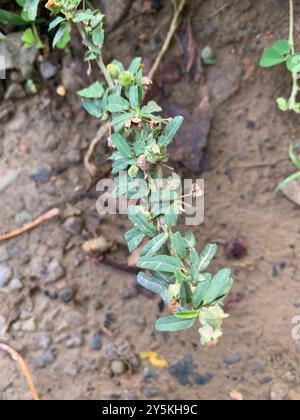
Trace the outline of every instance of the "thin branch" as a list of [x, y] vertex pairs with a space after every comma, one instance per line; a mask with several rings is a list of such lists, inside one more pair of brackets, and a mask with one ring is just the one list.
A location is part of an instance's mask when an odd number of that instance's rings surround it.
[[6, 344], [2, 343], [0, 343], [0, 350], [1, 350], [9, 354], [12, 359], [13, 360], [18, 363], [18, 364], [22, 371], [27, 381], [31, 391], [33, 398], [35, 401], [39, 401], [39, 397], [33, 382], [31, 375], [27, 366], [24, 360], [19, 354], [18, 352]]
[[169, 30], [163, 45], [150, 71], [148, 77], [152, 80], [153, 80], [158, 69], [160, 65], [160, 64], [169, 48], [173, 38], [179, 26], [180, 22], [181, 15], [185, 6], [187, 2], [187, 0], [181, 0], [179, 6], [176, 1], [177, 0], [173, 0], [174, 14]]
[[3, 241], [11, 239], [21, 235], [22, 234], [31, 230], [32, 230], [41, 224], [54, 218], [60, 215], [60, 211], [58, 208], [54, 208], [45, 214], [41, 216], [34, 221], [25, 225], [25, 226], [9, 233], [0, 236], [0, 242]]
[[92, 158], [99, 143], [100, 143], [104, 136], [108, 135], [110, 128], [110, 123], [104, 124], [106, 125], [101, 126], [95, 137], [90, 144], [89, 148], [85, 156], [84, 161], [85, 166], [91, 176], [95, 176], [97, 174], [98, 170], [97, 166], [93, 163], [91, 163]]

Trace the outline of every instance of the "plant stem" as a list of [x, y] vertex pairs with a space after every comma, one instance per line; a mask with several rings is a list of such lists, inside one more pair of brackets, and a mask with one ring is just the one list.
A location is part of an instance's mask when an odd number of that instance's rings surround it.
[[[290, 9], [289, 26], [289, 42], [291, 50], [291, 54], [295, 56], [295, 52], [294, 31], [294, 5], [293, 0], [289, 0]], [[296, 105], [296, 99], [300, 89], [299, 90], [298, 80], [298, 76], [297, 72], [293, 72], [292, 74], [293, 82], [293, 86], [291, 95], [289, 101], [289, 109], [292, 110], [296, 111], [295, 107]]]
[[115, 87], [115, 85], [111, 77], [110, 76], [106, 66], [105, 65], [103, 61], [102, 52], [100, 51], [99, 59], [97, 61], [99, 67], [104, 76], [109, 87], [112, 91]]

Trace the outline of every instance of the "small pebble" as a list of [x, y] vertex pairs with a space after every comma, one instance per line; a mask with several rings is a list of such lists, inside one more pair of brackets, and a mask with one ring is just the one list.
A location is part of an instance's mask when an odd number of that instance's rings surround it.
[[23, 323], [22, 327], [22, 331], [30, 333], [36, 331], [36, 320], [35, 318], [31, 318], [29, 319]]
[[226, 252], [227, 258], [232, 258], [240, 260], [241, 259], [247, 254], [247, 249], [245, 243], [242, 239], [238, 238], [233, 238], [235, 239], [230, 240], [226, 246]]
[[73, 288], [64, 288], [60, 291], [59, 296], [60, 300], [64, 303], [68, 303], [72, 301], [74, 297], [75, 293]]
[[194, 379], [196, 385], [200, 385], [203, 386], [211, 382], [214, 377], [213, 373], [207, 372], [201, 375], [196, 375]]
[[20, 84], [16, 83], [12, 83], [9, 87], [6, 93], [5, 98], [6, 100], [11, 99], [21, 99], [25, 97], [26, 95], [26, 94], [23, 88]]
[[98, 333], [97, 333], [93, 335], [90, 342], [90, 347], [92, 350], [97, 351], [101, 349], [102, 347], [102, 339], [100, 334]]
[[246, 122], [246, 128], [250, 130], [254, 130], [256, 128], [256, 124], [255, 121], [249, 120]]
[[67, 348], [71, 349], [78, 348], [83, 346], [84, 342], [83, 336], [80, 334], [76, 334], [68, 339], [66, 343]]
[[46, 168], [39, 168], [35, 174], [34, 173], [33, 179], [37, 182], [41, 184], [44, 184], [49, 182], [51, 174], [50, 170]]
[[276, 263], [275, 263], [272, 268], [272, 276], [274, 277], [278, 277], [281, 273], [286, 267], [286, 265], [287, 265], [285, 261], [280, 261]]
[[151, 367], [145, 367], [143, 373], [143, 379], [146, 380], [150, 379], [151, 378], [155, 378], [157, 375], [155, 369], [154, 369]]
[[43, 79], [48, 80], [54, 77], [57, 73], [57, 67], [48, 61], [43, 61], [45, 62], [41, 62], [39, 66], [40, 73], [43, 78]]
[[58, 260], [54, 259], [55, 260], [52, 260], [48, 266], [47, 271], [46, 283], [53, 283], [61, 279], [61, 278], [65, 277], [66, 273], [65, 269], [62, 265]]
[[116, 375], [121, 375], [125, 373], [127, 369], [126, 365], [125, 364], [122, 360], [113, 360], [111, 363], [110, 367], [113, 374]]
[[241, 356], [239, 355], [229, 355], [224, 357], [224, 363], [227, 365], [232, 365], [240, 362], [241, 360]]
[[66, 219], [64, 223], [64, 230], [69, 233], [74, 235], [76, 234], [80, 234], [83, 228], [83, 222], [82, 218], [78, 217], [70, 217]]
[[12, 277], [13, 273], [11, 268], [3, 264], [0, 264], [0, 288], [7, 286]]
[[23, 287], [23, 285], [21, 281], [17, 278], [13, 279], [10, 283], [9, 286], [11, 290], [21, 290]]
[[40, 359], [39, 359], [37, 364], [39, 368], [43, 369], [52, 364], [55, 360], [55, 356], [52, 351], [53, 350], [46, 350], [42, 355]]
[[82, 159], [81, 151], [74, 149], [66, 153], [65, 158], [66, 163], [74, 165], [81, 163]]
[[265, 376], [261, 378], [259, 382], [261, 385], [265, 385], [270, 383], [271, 381], [272, 383], [273, 377], [271, 376]]
[[43, 334], [42, 334], [38, 336], [37, 341], [37, 347], [42, 349], [47, 350], [50, 346], [52, 342], [52, 341], [50, 337]]

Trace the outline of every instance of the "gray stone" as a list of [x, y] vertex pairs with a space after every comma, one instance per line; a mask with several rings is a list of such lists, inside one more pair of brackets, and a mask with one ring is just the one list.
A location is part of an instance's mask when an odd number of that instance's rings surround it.
[[261, 378], [259, 382], [261, 385], [265, 385], [270, 383], [271, 381], [272, 383], [273, 377], [271, 376], [265, 376]]
[[41, 184], [44, 184], [49, 182], [51, 174], [51, 171], [47, 168], [39, 168], [34, 175], [33, 178], [35, 181]]
[[80, 150], [76, 149], [73, 149], [66, 153], [65, 158], [66, 163], [74, 165], [81, 163], [82, 159], [82, 156]]
[[26, 114], [22, 112], [20, 113], [18, 113], [14, 119], [10, 124], [9, 127], [11, 131], [15, 132], [19, 132], [25, 129], [28, 124], [28, 118]]
[[90, 342], [90, 348], [95, 351], [97, 351], [101, 349], [103, 344], [102, 342], [101, 335], [98, 333], [97, 333], [93, 335]]
[[64, 303], [68, 303], [72, 301], [74, 297], [75, 293], [75, 292], [73, 288], [65, 288], [60, 291], [59, 296], [60, 300]]
[[42, 334], [38, 336], [37, 341], [37, 347], [42, 349], [47, 350], [50, 346], [52, 342], [52, 339], [48, 336], [44, 334]]
[[48, 266], [47, 271], [46, 283], [53, 283], [65, 277], [66, 273], [65, 269], [62, 265], [58, 260], [54, 259], [55, 260], [52, 260]]
[[80, 234], [83, 228], [83, 222], [82, 218], [78, 217], [70, 217], [66, 219], [64, 223], [64, 227], [65, 231], [69, 233], [74, 235], [76, 234]]
[[21, 99], [25, 97], [26, 95], [26, 94], [23, 88], [20, 84], [16, 83], [12, 83], [7, 90], [5, 97], [6, 100], [11, 99]]
[[227, 365], [232, 365], [240, 362], [241, 360], [241, 356], [237, 354], [238, 355], [229, 355], [224, 357], [224, 363]]
[[7, 285], [11, 279], [13, 274], [12, 270], [9, 266], [2, 264], [0, 264], [0, 288], [7, 286]]
[[153, 378], [155, 378], [157, 375], [155, 369], [154, 369], [151, 367], [145, 367], [143, 373], [143, 379], [146, 380]]
[[199, 375], [197, 374], [194, 379], [196, 385], [200, 385], [202, 386], [206, 385], [211, 382], [214, 377], [214, 375], [212, 373], [208, 372], [205, 373], [201, 375]]
[[5, 58], [5, 66], [6, 70], [17, 69], [21, 69], [23, 65], [33, 64], [37, 57], [39, 51], [35, 48], [31, 48], [29, 49], [24, 46], [22, 39], [22, 32], [15, 32], [7, 35], [0, 43], [0, 55]]
[[46, 350], [42, 355], [40, 359], [38, 361], [37, 366], [42, 369], [45, 368], [50, 365], [55, 361], [55, 356], [52, 350]]
[[75, 335], [69, 338], [66, 342], [66, 344], [67, 348], [72, 349], [82, 347], [84, 342], [83, 336], [80, 334], [75, 334]]
[[118, 376], [123, 374], [126, 372], [127, 368], [125, 364], [122, 360], [113, 360], [110, 365], [111, 371], [113, 374]]
[[57, 73], [57, 67], [50, 62], [48, 61], [43, 61], [45, 62], [41, 62], [39, 66], [40, 73], [43, 78], [43, 79], [48, 80], [54, 77]]

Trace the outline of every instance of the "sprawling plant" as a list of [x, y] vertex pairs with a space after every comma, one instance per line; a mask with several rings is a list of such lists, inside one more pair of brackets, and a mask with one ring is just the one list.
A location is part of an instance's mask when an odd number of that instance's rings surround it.
[[[104, 121], [109, 120], [112, 128], [111, 143], [114, 151], [111, 157], [113, 164], [112, 172], [116, 175], [115, 182], [115, 196], [139, 200], [140, 204], [129, 206], [128, 215], [133, 227], [125, 236], [130, 252], [134, 252], [143, 244], [138, 261], [138, 267], [148, 271], [138, 274], [138, 283], [161, 296], [164, 302], [172, 308], [173, 315], [156, 320], [156, 330], [173, 332], [190, 328], [195, 324], [196, 318], [200, 320], [201, 343], [205, 345], [218, 340], [222, 335], [222, 321], [227, 317], [222, 308], [223, 299], [228, 295], [233, 283], [230, 269], [223, 269], [214, 276], [206, 271], [217, 252], [217, 245], [208, 244], [200, 254], [196, 251], [196, 239], [192, 231], [183, 234], [175, 231], [178, 217], [182, 209], [182, 202], [176, 191], [179, 177], [174, 175], [169, 179], [168, 186], [161, 187], [168, 155], [168, 147], [183, 123], [183, 118], [179, 116], [172, 119], [165, 119], [159, 116], [161, 109], [153, 100], [144, 104], [145, 91], [152, 82], [143, 75], [142, 58], [135, 58], [127, 70], [120, 62], [115, 60], [107, 66], [103, 63], [102, 52], [104, 41], [104, 16], [99, 10], [79, 9], [80, 0], [50, 0], [46, 6], [55, 17], [49, 29], [60, 28], [63, 34], [66, 25], [76, 24], [87, 48], [86, 57], [87, 62], [96, 61], [106, 81], [106, 87], [100, 80], [77, 93], [83, 98], [83, 105], [89, 114]], [[138, 179], [143, 181], [143, 188], [136, 188]]]
[[263, 54], [260, 61], [260, 65], [265, 68], [269, 68], [284, 63], [289, 71], [292, 75], [292, 90], [289, 100], [283, 97], [277, 98], [277, 103], [280, 110], [285, 112], [288, 111], [293, 111], [300, 114], [300, 103], [296, 100], [300, 90], [298, 80], [298, 76], [300, 72], [300, 53], [297, 53], [295, 49], [294, 34], [294, 7], [293, 0], [289, 0], [290, 9], [289, 30], [289, 40], [282, 39], [277, 41], [269, 48]]

